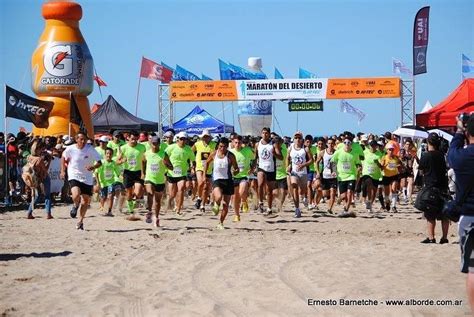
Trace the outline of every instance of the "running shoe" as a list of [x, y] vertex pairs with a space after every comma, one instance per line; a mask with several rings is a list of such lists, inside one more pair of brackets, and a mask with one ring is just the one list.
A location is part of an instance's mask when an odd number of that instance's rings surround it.
[[297, 209], [296, 207], [294, 217], [296, 218], [300, 218], [301, 216], [301, 211], [298, 207]]
[[149, 212], [146, 214], [145, 221], [147, 223], [152, 223], [152, 214], [153, 213]]
[[446, 238], [441, 238], [439, 242], [439, 244], [444, 244], [449, 243], [449, 240]]
[[195, 209], [200, 209], [201, 203], [202, 200], [199, 198], [198, 198], [195, 203], [194, 206], [197, 208]]
[[233, 222], [240, 222], [241, 220], [240, 215], [234, 215], [233, 220]]
[[419, 243], [428, 244], [433, 244], [431, 243], [435, 244], [436, 243], [436, 239], [432, 238], [434, 239], [432, 239], [427, 238], [423, 240]]
[[74, 205], [70, 211], [70, 217], [72, 218], [76, 218], [78, 209], [79, 208], [75, 206]]
[[160, 227], [160, 220], [154, 216], [153, 219], [153, 223], [154, 227], [158, 227], [156, 228]]
[[397, 213], [398, 212], [396, 207], [392, 207], [391, 209], [392, 213]]
[[268, 216], [273, 214], [272, 208], [267, 208], [266, 213], [265, 211], [265, 216]]
[[263, 202], [259, 202], [258, 208], [260, 213], [264, 213], [265, 212], [264, 210], [264, 206]]
[[308, 201], [306, 197], [304, 197], [303, 200], [303, 205], [306, 207], [308, 207]]
[[224, 223], [219, 222], [217, 226], [216, 225], [216, 229], [220, 230], [224, 230], [225, 228], [223, 224]]
[[77, 223], [76, 228], [78, 230], [84, 230], [84, 227], [82, 222], [78, 222], [80, 223]]
[[249, 208], [247, 200], [246, 202], [245, 200], [242, 204], [242, 210], [244, 213], [248, 213], [249, 212]]
[[308, 210], [312, 210], [316, 207], [315, 206], [314, 204], [310, 204], [308, 207]]
[[212, 209], [213, 214], [216, 216], [219, 214], [219, 206], [218, 204], [214, 202]]

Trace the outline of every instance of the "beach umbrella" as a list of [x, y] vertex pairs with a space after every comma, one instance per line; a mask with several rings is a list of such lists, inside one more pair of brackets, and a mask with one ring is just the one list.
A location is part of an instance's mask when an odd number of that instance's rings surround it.
[[428, 134], [428, 132], [422, 128], [414, 126], [403, 126], [405, 127], [401, 127], [391, 133], [401, 137], [422, 138], [427, 138]]
[[430, 133], [434, 132], [449, 142], [451, 142], [453, 135], [443, 130], [439, 129], [432, 129], [427, 131]]

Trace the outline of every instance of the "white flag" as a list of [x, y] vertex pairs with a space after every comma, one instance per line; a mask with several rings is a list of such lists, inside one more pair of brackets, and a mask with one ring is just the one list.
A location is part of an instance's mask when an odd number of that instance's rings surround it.
[[358, 109], [354, 107], [346, 101], [345, 100], [341, 100], [340, 111], [346, 113], [354, 115], [358, 117], [358, 124], [365, 118], [366, 114], [359, 109]]
[[412, 75], [412, 73], [410, 69], [400, 60], [395, 58], [392, 58], [392, 62], [393, 72], [395, 74], [401, 74], [401, 73], [405, 74]]

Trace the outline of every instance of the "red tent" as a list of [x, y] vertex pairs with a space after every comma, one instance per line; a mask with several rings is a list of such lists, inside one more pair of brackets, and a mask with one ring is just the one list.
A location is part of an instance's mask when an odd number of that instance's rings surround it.
[[416, 122], [417, 126], [421, 126], [426, 128], [439, 127], [452, 127], [456, 126], [456, 118], [460, 113], [467, 112], [467, 113], [474, 112], [474, 78], [468, 78], [463, 81], [446, 99], [425, 113], [416, 114]]

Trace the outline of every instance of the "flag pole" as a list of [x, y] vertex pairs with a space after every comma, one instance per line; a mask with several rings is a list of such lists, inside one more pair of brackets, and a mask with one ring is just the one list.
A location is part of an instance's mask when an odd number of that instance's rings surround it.
[[135, 109], [135, 116], [137, 116], [138, 109], [139, 95], [140, 86], [141, 80], [141, 70], [143, 62], [143, 55], [142, 57], [142, 61], [140, 67], [139, 78], [137, 90], [136, 102]]
[[231, 104], [232, 108], [231, 106], [232, 112], [232, 121], [233, 129], [235, 132], [235, 122], [234, 107], [234, 103], [232, 100]]
[[9, 185], [7, 180], [9, 175], [8, 164], [8, 148], [7, 141], [8, 143], [7, 134], [8, 129], [7, 126], [8, 122], [7, 118], [7, 114], [6, 89], [6, 83], [4, 86], [4, 99], [3, 99], [5, 103], [4, 106], [4, 122], [5, 132], [4, 136], [5, 144], [5, 166], [3, 178], [2, 182], [4, 183], [5, 196], [4, 198], [6, 205], [8, 204], [9, 200]]
[[412, 76], [413, 84], [413, 101], [412, 118], [413, 126], [416, 126], [416, 106], [415, 89], [415, 75]]
[[224, 136], [226, 135], [225, 126], [225, 113], [224, 102], [221, 103], [222, 112], [224, 127]]
[[[98, 85], [99, 92], [101, 97], [102, 103], [103, 101], [103, 96], [101, 90], [101, 85], [96, 81]], [[97, 72], [95, 67], [94, 65], [94, 71], [96, 79], [98, 77]]]

